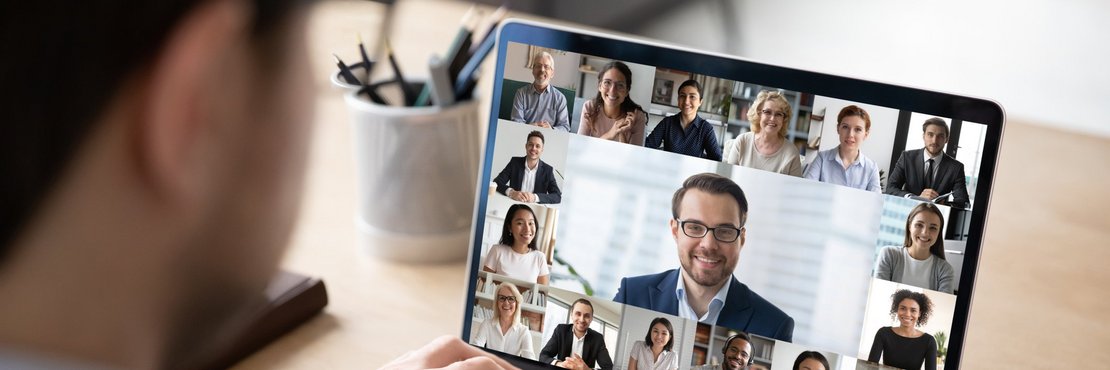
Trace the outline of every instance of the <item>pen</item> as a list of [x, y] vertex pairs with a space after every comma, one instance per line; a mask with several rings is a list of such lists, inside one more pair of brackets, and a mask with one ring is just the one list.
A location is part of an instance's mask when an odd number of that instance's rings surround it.
[[469, 98], [468, 90], [472, 89], [476, 82], [475, 75], [479, 66], [492, 49], [495, 41], [495, 37], [487, 37], [479, 46], [455, 79], [455, 93], [456, 101], [466, 100], [463, 98]]
[[429, 64], [430, 78], [425, 90], [430, 92], [436, 105], [442, 107], [447, 107], [455, 103], [455, 97], [452, 91], [452, 87], [445, 62], [434, 55], [430, 57]]
[[[441, 61], [442, 64], [453, 63], [463, 46], [464, 40], [470, 38], [472, 33], [470, 23], [477, 7], [472, 5], [461, 20], [459, 29], [448, 50], [444, 61]], [[427, 105], [429, 96], [433, 94], [431, 84], [426, 84], [417, 99], [416, 106], [422, 106]], [[447, 73], [451, 72], [449, 69], [450, 65], [445, 65], [444, 67]], [[454, 88], [452, 86], [447, 86], [448, 91]], [[436, 100], [436, 104], [440, 104], [440, 100]], [[461, 62], [458, 67], [461, 68]], [[429, 66], [430, 69], [434, 67]]]
[[346, 82], [351, 84], [362, 85], [362, 82], [352, 73], [350, 69], [337, 55], [333, 53], [333, 56], [340, 70], [340, 76], [347, 81]]
[[396, 78], [396, 81], [400, 84], [404, 99], [404, 106], [411, 106], [415, 101], [417, 93], [412, 91], [412, 87], [406, 82], [397, 62], [396, 63], [395, 55], [387, 39], [384, 43], [387, 53], [387, 57], [389, 60]]

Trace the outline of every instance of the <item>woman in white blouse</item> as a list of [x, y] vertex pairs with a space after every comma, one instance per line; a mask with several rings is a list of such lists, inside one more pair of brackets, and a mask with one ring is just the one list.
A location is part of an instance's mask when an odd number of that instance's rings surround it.
[[504, 282], [499, 285], [494, 298], [494, 304], [493, 317], [482, 322], [474, 333], [471, 343], [478, 346], [534, 360], [537, 359], [533, 346], [531, 331], [521, 323], [520, 305], [522, 301], [522, 296], [515, 284]]
[[648, 333], [643, 341], [636, 341], [632, 346], [628, 369], [633, 370], [678, 370], [678, 356], [673, 350], [673, 327], [669, 320], [660, 316], [651, 322]]
[[524, 204], [514, 204], [509, 208], [504, 224], [499, 244], [492, 246], [483, 260], [483, 270], [525, 281], [534, 281], [540, 284], [547, 284], [550, 276], [550, 271], [545, 254], [538, 250], [536, 240], [536, 218], [532, 208]]

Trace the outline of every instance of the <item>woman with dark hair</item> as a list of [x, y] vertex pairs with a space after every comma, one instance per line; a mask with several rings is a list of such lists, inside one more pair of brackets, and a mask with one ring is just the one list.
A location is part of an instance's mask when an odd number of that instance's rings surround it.
[[661, 148], [665, 151], [713, 160], [721, 160], [721, 149], [712, 125], [704, 119], [697, 115], [703, 98], [701, 85], [695, 80], [691, 79], [682, 83], [678, 90], [678, 105], [680, 113], [663, 118], [655, 127], [645, 141], [645, 146], [650, 148], [657, 149]]
[[628, 96], [632, 83], [632, 72], [626, 64], [615, 60], [603, 66], [599, 72], [598, 83], [598, 93], [595, 98], [585, 102], [583, 106], [578, 134], [584, 135], [641, 146], [644, 144], [644, 132], [646, 128], [647, 116], [640, 106], [632, 101]]
[[921, 369], [924, 363], [925, 370], [936, 370], [937, 350], [937, 344], [934, 338], [929, 334], [917, 329], [927, 323], [933, 308], [930, 300], [925, 294], [902, 289], [892, 294], [892, 303], [889, 315], [897, 320], [900, 326], [894, 327], [882, 327], [876, 333], [871, 350], [868, 357], [869, 362], [878, 362], [882, 358], [882, 364], [907, 369]]
[[630, 370], [678, 370], [678, 356], [673, 350], [673, 327], [669, 320], [663, 317], [657, 317], [650, 323], [648, 332], [643, 341], [636, 341], [632, 346], [628, 368]]
[[547, 263], [545, 254], [539, 251], [536, 244], [536, 217], [532, 208], [524, 204], [514, 204], [509, 209], [505, 219], [499, 244], [493, 245], [484, 258], [482, 264], [484, 271], [491, 272], [512, 278], [530, 282], [534, 281], [540, 284], [547, 284], [550, 276], [550, 269]]
[[815, 351], [803, 351], [796, 359], [793, 366], [793, 370], [831, 370], [831, 368], [828, 361], [823, 354]]
[[837, 127], [840, 143], [837, 147], [823, 151], [818, 152], [815, 159], [804, 170], [804, 178], [880, 193], [879, 170], [875, 162], [864, 155], [860, 149], [863, 143], [869, 136], [871, 125], [870, 114], [862, 108], [855, 105], [850, 105], [843, 108], [837, 116]]
[[922, 203], [911, 210], [906, 221], [906, 233], [903, 246], [887, 246], [880, 251], [873, 277], [951, 294], [955, 289], [954, 268], [946, 261], [943, 243], [943, 213], [932, 203]]

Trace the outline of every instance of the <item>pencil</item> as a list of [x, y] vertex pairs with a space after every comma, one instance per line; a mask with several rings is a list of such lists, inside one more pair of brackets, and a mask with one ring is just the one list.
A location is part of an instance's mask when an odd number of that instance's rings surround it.
[[413, 91], [413, 87], [406, 82], [397, 62], [389, 41], [385, 40], [384, 44], [386, 49], [387, 55], [394, 73], [397, 82], [401, 85], [401, 89], [404, 97], [404, 106], [412, 106], [415, 102], [417, 96], [417, 92]]
[[[454, 61], [462, 48], [464, 40], [471, 37], [472, 32], [470, 23], [476, 9], [476, 5], [472, 5], [468, 10], [460, 21], [460, 25], [455, 37], [447, 52], [444, 60], [448, 63]], [[423, 106], [428, 104], [430, 95], [434, 95], [431, 89], [431, 84], [426, 84], [417, 99], [416, 106]], [[447, 90], [453, 90], [453, 86], [447, 86]], [[436, 104], [441, 104], [437, 100]], [[461, 64], [458, 65], [461, 69]]]
[[368, 56], [366, 49], [365, 50], [363, 39], [361, 38], [361, 34], [357, 34], [359, 51], [363, 60], [363, 67], [366, 72], [366, 79], [365, 84], [369, 84], [370, 78], [370, 73], [372, 70], [373, 64]]
[[362, 85], [362, 82], [352, 73], [350, 69], [337, 55], [333, 53], [333, 56], [339, 68], [341, 77], [346, 80], [347, 83], [351, 84]]

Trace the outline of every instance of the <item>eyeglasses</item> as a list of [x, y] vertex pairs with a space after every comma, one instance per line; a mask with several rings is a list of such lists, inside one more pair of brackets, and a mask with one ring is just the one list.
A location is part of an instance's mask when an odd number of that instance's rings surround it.
[[778, 119], [783, 119], [786, 117], [785, 113], [779, 111], [775, 111], [768, 109], [764, 109], [759, 112], [764, 116], [767, 117], [772, 117]]
[[516, 302], [516, 298], [514, 296], [498, 295], [496, 299], [500, 302], [509, 303], [514, 303]]
[[726, 225], [718, 226], [712, 228], [695, 221], [676, 220], [686, 236], [694, 238], [701, 238], [706, 236], [709, 232], [713, 232], [713, 238], [719, 241], [728, 243], [736, 241], [738, 238], [742, 229]]
[[626, 91], [628, 86], [625, 82], [615, 82], [609, 79], [605, 79], [600, 82], [602, 86], [607, 89], [613, 88], [618, 91]]

